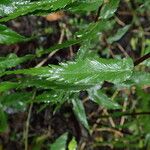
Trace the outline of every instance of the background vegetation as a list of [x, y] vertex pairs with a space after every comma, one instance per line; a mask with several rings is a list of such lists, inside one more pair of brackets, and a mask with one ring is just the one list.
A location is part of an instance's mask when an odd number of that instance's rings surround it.
[[150, 149], [150, 100], [149, 96], [150, 86], [150, 59], [150, 19], [149, 15], [150, 7], [150, 0], [57, 0], [1, 0], [0, 3], [0, 103], [0, 150], [67, 150], [86, 150], [113, 149], [118, 150], [123, 149]]

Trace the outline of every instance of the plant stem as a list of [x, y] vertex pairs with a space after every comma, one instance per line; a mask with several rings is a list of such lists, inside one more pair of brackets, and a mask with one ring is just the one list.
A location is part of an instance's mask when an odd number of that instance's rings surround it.
[[136, 60], [135, 59], [134, 66], [140, 65], [139, 64], [146, 60], [150, 58], [150, 53], [147, 54], [141, 57]]
[[[28, 138], [29, 128], [31, 115], [33, 104], [33, 102], [32, 102], [29, 107], [28, 115], [27, 118], [25, 128], [24, 134], [24, 138], [25, 150], [28, 150]], [[35, 99], [36, 93], [35, 91], [32, 98], [33, 101]]]
[[132, 116], [135, 117], [133, 116], [146, 115], [150, 115], [150, 112], [135, 112], [131, 113], [127, 112], [123, 112], [118, 114], [104, 115], [99, 116], [102, 118], [114, 117], [127, 116]]
[[97, 22], [98, 21], [101, 10], [102, 6], [101, 5], [98, 9], [97, 14], [95, 18], [95, 22]]
[[25, 131], [24, 135], [25, 141], [25, 150], [28, 150], [28, 138], [29, 128], [29, 124], [31, 115], [32, 107], [33, 107], [33, 103], [31, 103], [29, 109], [28, 115], [26, 123]]

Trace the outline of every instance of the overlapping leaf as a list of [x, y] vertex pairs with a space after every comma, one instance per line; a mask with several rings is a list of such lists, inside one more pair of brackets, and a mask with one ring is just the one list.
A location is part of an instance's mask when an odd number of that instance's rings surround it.
[[108, 98], [106, 94], [99, 89], [95, 88], [91, 88], [93, 89], [88, 90], [89, 96], [90, 99], [99, 105], [100, 105], [106, 108], [111, 109], [118, 109], [121, 107], [115, 102], [114, 102], [109, 98]]

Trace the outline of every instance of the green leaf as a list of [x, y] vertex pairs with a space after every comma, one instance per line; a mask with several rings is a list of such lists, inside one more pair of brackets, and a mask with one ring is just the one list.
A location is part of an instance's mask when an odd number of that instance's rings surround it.
[[7, 121], [7, 117], [1, 106], [0, 107], [0, 133], [5, 132], [7, 130], [8, 126]]
[[129, 29], [130, 27], [130, 25], [126, 25], [126, 26], [120, 29], [118, 29], [117, 33], [114, 35], [109, 37], [107, 40], [109, 44], [113, 44], [112, 43], [117, 41], [120, 40]]
[[[145, 49], [142, 53], [142, 57], [143, 56], [149, 53], [150, 53], [150, 39], [145, 39], [143, 45], [144, 43], [145, 47], [144, 45]], [[141, 63], [145, 65], [148, 67], [150, 67], [150, 59], [146, 59], [146, 60]]]
[[102, 8], [100, 16], [100, 18], [104, 19], [108, 19], [113, 16], [117, 9], [119, 4], [120, 0], [108, 0], [104, 5]]
[[14, 67], [32, 58], [34, 57], [32, 55], [28, 55], [21, 57], [16, 57], [18, 56], [14, 54], [10, 54], [6, 57], [0, 57], [0, 73], [1, 73], [7, 69]]
[[1, 82], [0, 85], [0, 92], [4, 92], [12, 89], [18, 89], [16, 90], [23, 89], [29, 87], [36, 87], [38, 89], [52, 89], [57, 90], [61, 89], [65, 91], [75, 91], [84, 90], [88, 88], [89, 86], [89, 88], [92, 86], [84, 85], [79, 85], [81, 86], [75, 85], [66, 85], [65, 83], [65, 87], [63, 83], [58, 83], [54, 81], [49, 81], [44, 78], [30, 77], [23, 77], [25, 78], [18, 79], [17, 82], [12, 81], [14, 82], [9, 81]]
[[60, 82], [61, 83], [73, 85], [89, 85], [94, 86], [94, 85], [102, 83], [103, 81], [107, 81], [111, 82], [116, 83], [122, 82], [126, 80], [131, 76], [133, 68], [133, 64], [131, 59], [124, 59], [120, 60], [114, 59], [104, 59], [101, 58], [97, 59], [90, 59], [80, 60], [76, 62], [71, 62], [59, 64], [62, 66], [51, 66], [51, 70], [50, 68], [49, 71], [50, 74], [47, 80]]
[[70, 141], [68, 146], [68, 150], [77, 150], [77, 143], [74, 137], [73, 137], [71, 141]]
[[[60, 0], [44, 0], [40, 1], [36, 1], [32, 2], [27, 1], [26, 3], [21, 1], [22, 2], [15, 3], [12, 1], [11, 0], [10, 6], [14, 6], [10, 8], [11, 10], [12, 11], [5, 13], [5, 12], [3, 13], [8, 15], [7, 16], [1, 19], [0, 18], [0, 22], [5, 22], [7, 21], [18, 17], [21, 16], [31, 13], [35, 12], [36, 10], [41, 11], [46, 10], [44, 11], [50, 10], [52, 12], [65, 7], [68, 4], [72, 3], [72, 0], [62, 0], [64, 1]], [[6, 7], [7, 7], [7, 3], [6, 5], [2, 5]], [[4, 8], [1, 8], [1, 12], [3, 9]]]
[[115, 83], [119, 83], [129, 79], [132, 74], [133, 68], [133, 63], [131, 59], [129, 58], [124, 59], [120, 60], [116, 59], [104, 59], [100, 58], [98, 59], [89, 59], [74, 61], [76, 62], [61, 63], [60, 66], [56, 65], [52, 65], [49, 67], [34, 68], [11, 71], [7, 71], [0, 75], [9, 74], [23, 74], [37, 76], [47, 78], [47, 80], [52, 81], [59, 84], [64, 85], [72, 86], [76, 85], [89, 88], [90, 86], [94, 86], [101, 83], [105, 81], [107, 81]]
[[50, 150], [66, 150], [67, 139], [68, 135], [69, 134], [65, 133], [59, 137], [54, 143], [50, 145]]
[[20, 35], [14, 31], [10, 29], [3, 25], [0, 25], [0, 44], [8, 44], [6, 45], [10, 44], [14, 44], [20, 42], [26, 41], [29, 40], [29, 39], [21, 35]]
[[82, 102], [78, 99], [72, 99], [73, 109], [74, 113], [79, 121], [80, 121], [83, 126], [84, 124], [84, 126], [88, 131], [89, 129], [89, 125], [88, 124], [86, 115], [84, 107]]
[[95, 88], [91, 88], [93, 89], [88, 90], [89, 96], [90, 99], [96, 103], [108, 109], [120, 109], [121, 108], [120, 105], [114, 102], [109, 98], [108, 99], [107, 95], [98, 88], [99, 89]]

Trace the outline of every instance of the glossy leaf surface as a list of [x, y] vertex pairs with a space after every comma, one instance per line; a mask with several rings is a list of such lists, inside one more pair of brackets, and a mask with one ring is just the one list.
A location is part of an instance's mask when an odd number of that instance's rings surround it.
[[[51, 66], [51, 70], [49, 70], [51, 76], [49, 76], [48, 80], [54, 80], [63, 83], [67, 84], [84, 85], [93, 85], [98, 84], [104, 81], [109, 81], [115, 83], [122, 82], [129, 78], [130, 77], [132, 73], [133, 65], [131, 59], [115, 60], [109, 59], [111, 60], [105, 59], [100, 58], [98, 59], [90, 59], [80, 60], [76, 62], [71, 62], [63, 64], [62, 63], [60, 67], [58, 66]], [[118, 77], [119, 75], [119, 79]]]
[[89, 59], [81, 60], [73, 62], [63, 63], [59, 65], [61, 66], [53, 65], [49, 66], [51, 67], [45, 67], [37, 68], [25, 69], [13, 71], [8, 71], [1, 75], [8, 74], [23, 74], [37, 76], [47, 78], [47, 80], [56, 82], [56, 83], [73, 86], [71, 85], [87, 86], [87, 87], [102, 83], [103, 81], [107, 81], [115, 83], [119, 83], [124, 81], [128, 79], [132, 74], [133, 67], [133, 63], [131, 59], [124, 59], [120, 60], [106, 59], [98, 58], [100, 59]]

